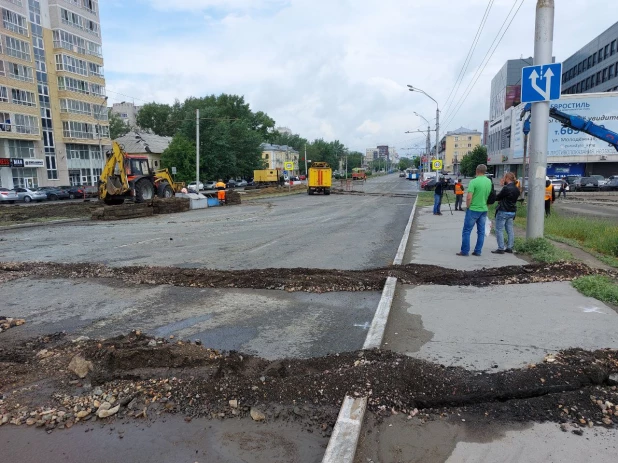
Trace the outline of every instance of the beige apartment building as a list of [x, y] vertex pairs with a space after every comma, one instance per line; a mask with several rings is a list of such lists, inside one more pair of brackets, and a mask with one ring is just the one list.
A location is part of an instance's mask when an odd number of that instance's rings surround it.
[[98, 0], [0, 0], [2, 19], [0, 26], [0, 187], [8, 188], [65, 185], [96, 184], [104, 164], [104, 151], [110, 144], [102, 49]]
[[444, 168], [442, 169], [446, 172], [451, 172], [455, 174], [459, 174], [459, 166], [463, 157], [469, 153], [477, 146], [481, 144], [482, 133], [477, 131], [462, 127], [454, 131], [450, 131], [441, 139], [439, 155], [439, 158], [443, 160]]

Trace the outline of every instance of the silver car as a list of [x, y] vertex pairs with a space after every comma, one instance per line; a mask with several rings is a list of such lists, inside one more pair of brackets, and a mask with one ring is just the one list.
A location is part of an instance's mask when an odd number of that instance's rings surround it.
[[16, 188], [15, 190], [18, 196], [18, 200], [23, 201], [27, 203], [34, 201], [40, 202], [41, 201], [47, 200], [47, 194], [42, 191], [34, 190], [27, 188]]
[[0, 188], [0, 203], [5, 203], [12, 204], [19, 200], [18, 196], [14, 190], [10, 190], [6, 188]]

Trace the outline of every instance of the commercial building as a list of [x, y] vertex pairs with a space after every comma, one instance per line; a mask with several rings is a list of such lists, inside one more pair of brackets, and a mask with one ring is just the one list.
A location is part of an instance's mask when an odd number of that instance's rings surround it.
[[482, 138], [482, 133], [476, 130], [460, 127], [459, 129], [449, 132], [442, 138], [440, 143], [439, 158], [443, 160], [443, 171], [459, 174], [459, 166], [463, 157], [471, 152], [477, 146], [481, 144]]
[[263, 143], [261, 146], [262, 152], [262, 157], [264, 164], [264, 168], [285, 170], [285, 162], [294, 162], [294, 170], [289, 174], [294, 175], [299, 175], [299, 160], [300, 156], [298, 151], [296, 151], [293, 147], [285, 145], [276, 145]]
[[86, 184], [96, 184], [104, 164], [104, 147], [110, 144], [102, 53], [99, 9], [97, 0], [0, 0], [2, 23], [0, 27], [0, 186], [7, 188]]
[[137, 124], [136, 120], [141, 106], [137, 106], [131, 102], [122, 102], [120, 103], [115, 103], [112, 105], [111, 112], [116, 115], [128, 126], [132, 129], [137, 128]]
[[527, 66], [531, 66], [534, 58], [530, 57], [526, 59], [522, 58], [507, 61], [491, 81], [489, 120], [493, 120], [501, 116], [504, 111], [509, 108], [520, 104], [522, 68]]
[[172, 137], [166, 137], [139, 131], [131, 131], [125, 135], [114, 140], [118, 143], [123, 146], [125, 153], [133, 155], [142, 155], [148, 157], [150, 166], [155, 169], [161, 169], [161, 155], [168, 147], [172, 140]]
[[598, 93], [603, 92], [618, 91], [618, 22], [617, 22], [563, 62], [562, 89], [562, 94]]

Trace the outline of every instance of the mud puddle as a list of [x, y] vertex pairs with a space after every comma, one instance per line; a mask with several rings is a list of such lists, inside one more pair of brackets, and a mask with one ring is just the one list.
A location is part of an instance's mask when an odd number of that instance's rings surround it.
[[424, 285], [435, 284], [455, 286], [480, 286], [567, 281], [585, 275], [614, 273], [592, 268], [578, 262], [566, 262], [551, 264], [534, 264], [467, 271], [448, 269], [431, 265], [411, 264], [364, 270], [349, 270], [294, 268], [277, 268], [242, 270], [217, 270], [146, 266], [111, 267], [101, 264], [86, 263], [14, 262], [0, 262], [0, 282], [23, 277], [56, 278], [100, 278], [115, 279], [134, 284], [165, 285], [206, 288], [237, 288], [283, 290], [292, 292], [301, 291], [318, 293], [344, 291], [380, 291], [389, 276], [396, 277], [401, 284]]

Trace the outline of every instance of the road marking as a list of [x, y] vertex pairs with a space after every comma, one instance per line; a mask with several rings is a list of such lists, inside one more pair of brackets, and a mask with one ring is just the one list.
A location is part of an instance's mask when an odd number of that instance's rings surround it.
[[602, 310], [598, 307], [584, 307], [582, 309], [584, 313], [593, 313], [606, 314], [605, 312], [601, 311]]
[[364, 322], [366, 323], [362, 325], [358, 324], [354, 324], [354, 327], [360, 327], [364, 329], [365, 330], [369, 329], [370, 326], [369, 322]]

